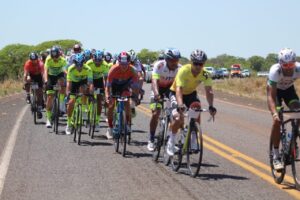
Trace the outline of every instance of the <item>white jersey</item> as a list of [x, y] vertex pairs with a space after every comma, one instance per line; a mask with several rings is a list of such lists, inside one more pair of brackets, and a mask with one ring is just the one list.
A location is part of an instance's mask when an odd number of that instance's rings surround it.
[[158, 87], [166, 88], [171, 86], [173, 82], [178, 71], [178, 70], [181, 66], [182, 65], [178, 64], [178, 68], [177, 68], [174, 70], [169, 70], [169, 69], [165, 60], [160, 60], [162, 61], [157, 61], [154, 65], [152, 74], [152, 78], [155, 79], [159, 80], [158, 83]]
[[300, 63], [296, 62], [296, 67], [295, 65], [294, 71], [292, 76], [284, 76], [280, 65], [279, 63], [275, 64], [270, 68], [268, 80], [268, 85], [272, 85], [276, 84], [277, 88], [282, 90], [286, 90], [287, 89], [293, 85], [295, 80], [299, 78], [300, 78]]
[[137, 73], [138, 72], [142, 72], [142, 65], [140, 61], [139, 60], [135, 60], [134, 63], [134, 65], [133, 66]]

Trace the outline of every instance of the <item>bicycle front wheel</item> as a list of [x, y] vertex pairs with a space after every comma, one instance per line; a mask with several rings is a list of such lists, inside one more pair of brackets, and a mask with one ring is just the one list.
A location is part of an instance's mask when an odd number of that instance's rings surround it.
[[300, 162], [299, 153], [299, 149], [298, 145], [300, 144], [300, 139], [299, 134], [295, 135], [294, 135], [291, 141], [291, 151], [290, 149], [291, 155], [291, 160], [292, 172], [294, 179], [295, 183], [295, 187], [299, 190], [300, 190]]
[[32, 92], [31, 108], [33, 116], [34, 122], [34, 124], [37, 124], [37, 109], [36, 94], [34, 89]]
[[121, 121], [119, 128], [121, 129], [120, 140], [120, 145], [122, 149], [122, 156], [125, 157], [126, 153], [126, 147], [128, 132], [127, 134], [126, 120], [125, 113], [123, 110], [120, 114], [119, 119], [120, 117], [120, 123]]
[[115, 152], [117, 152], [118, 154], [119, 150], [119, 146], [120, 140], [121, 130], [119, 128], [119, 120], [118, 113], [114, 112], [113, 119], [113, 125], [114, 129], [117, 129], [118, 126], [118, 133], [114, 134], [116, 133], [113, 133], [114, 144]]
[[[273, 160], [273, 146], [272, 137], [270, 137], [269, 155], [270, 160], [271, 172], [275, 182], [279, 184], [282, 183], [283, 180], [285, 175], [286, 169], [286, 167], [284, 163], [284, 168], [281, 170], [276, 170], [274, 169]], [[284, 156], [282, 152], [283, 152], [282, 149], [283, 148], [282, 145], [282, 140], [280, 143], [279, 150], [280, 148], [280, 155], [281, 153], [280, 157], [282, 158], [283, 161], [283, 156]]]
[[158, 130], [159, 130], [157, 137], [156, 137], [154, 142], [155, 146], [155, 148], [152, 156], [153, 160], [153, 161], [158, 162], [159, 156], [160, 158], [161, 149], [164, 148], [165, 144], [164, 146], [165, 136], [165, 127], [167, 123], [164, 119], [161, 119], [159, 122], [159, 126]]
[[80, 103], [77, 108], [78, 116], [77, 122], [78, 122], [77, 128], [78, 136], [78, 145], [82, 144], [81, 143], [82, 125], [83, 127], [82, 112], [82, 107]]
[[187, 167], [192, 177], [196, 177], [199, 173], [202, 161], [203, 151], [203, 143], [202, 132], [199, 124], [195, 122], [195, 127], [193, 127], [188, 135], [189, 137], [187, 141], [187, 148], [185, 154], [186, 152]]
[[89, 134], [93, 140], [94, 136], [96, 121], [96, 116], [97, 108], [95, 103], [91, 103], [90, 110], [90, 114], [89, 119], [90, 117], [89, 126]]

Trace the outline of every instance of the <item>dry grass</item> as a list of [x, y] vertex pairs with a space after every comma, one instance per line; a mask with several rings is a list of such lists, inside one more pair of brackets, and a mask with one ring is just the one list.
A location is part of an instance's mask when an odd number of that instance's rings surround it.
[[14, 94], [22, 91], [23, 84], [22, 81], [10, 80], [5, 80], [4, 82], [0, 82], [0, 97], [10, 95], [10, 94]]
[[[267, 78], [262, 78], [255, 77], [251, 78], [247, 78], [241, 79], [238, 78], [221, 80], [219, 81], [215, 81], [213, 87], [215, 90], [219, 90], [230, 94], [247, 97], [257, 99], [265, 100], [266, 96], [266, 90]], [[300, 80], [297, 80], [295, 84], [296, 89], [298, 94], [300, 95]]]

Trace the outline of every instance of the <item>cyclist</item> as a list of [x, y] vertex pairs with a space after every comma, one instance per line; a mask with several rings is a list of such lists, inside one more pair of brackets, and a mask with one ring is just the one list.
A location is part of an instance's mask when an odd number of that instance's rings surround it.
[[130, 50], [129, 53], [131, 57], [131, 64], [135, 69], [137, 73], [139, 78], [139, 82], [140, 92], [141, 96], [143, 96], [145, 92], [144, 91], [142, 88], [143, 86], [143, 82], [145, 78], [145, 73], [146, 75], [145, 69], [141, 62], [138, 58], [134, 50]]
[[24, 87], [27, 93], [26, 98], [27, 103], [29, 104], [31, 103], [30, 96], [30, 84], [32, 81], [38, 83], [37, 98], [38, 107], [37, 116], [40, 120], [42, 118], [42, 114], [41, 112], [43, 105], [43, 81], [44, 65], [42, 61], [38, 59], [38, 57], [37, 53], [33, 52], [29, 54], [29, 60], [27, 60], [24, 66]]
[[[216, 113], [216, 109], [213, 105], [213, 99], [212, 80], [208, 72], [203, 68], [205, 63], [207, 59], [207, 55], [201, 50], [196, 50], [191, 53], [190, 58], [193, 64], [186, 64], [180, 68], [170, 89], [171, 90], [170, 94], [171, 104], [173, 108], [175, 108], [172, 112], [173, 119], [170, 126], [169, 137], [167, 144], [167, 154], [173, 157], [175, 150], [175, 136], [179, 128], [183, 127], [184, 123], [184, 117], [183, 112], [186, 105], [188, 109], [193, 102], [194, 106], [199, 101], [198, 106], [200, 106], [200, 101], [197, 95], [197, 91], [196, 88], [202, 81], [205, 87], [207, 101], [209, 105], [209, 110], [211, 115], [214, 116]], [[192, 135], [191, 148], [197, 148], [196, 137]], [[200, 123], [200, 115], [197, 121]]]
[[[106, 135], [109, 140], [113, 138], [112, 132], [113, 128], [113, 113], [115, 102], [115, 98], [110, 98], [111, 94], [114, 95], [129, 95], [131, 87], [133, 94], [135, 103], [138, 104], [137, 94], [139, 89], [138, 84], [138, 77], [136, 72], [133, 67], [130, 66], [130, 55], [124, 51], [119, 54], [118, 59], [118, 63], [112, 66], [108, 74], [106, 89], [105, 93], [106, 95], [106, 100], [108, 104], [108, 109], [107, 114], [109, 127], [107, 131]], [[129, 102], [125, 102], [125, 108], [126, 118], [127, 124], [131, 124], [131, 117], [130, 106]], [[131, 132], [130, 127], [127, 127], [129, 133]]]
[[273, 123], [272, 127], [271, 134], [272, 141], [274, 145], [273, 154], [274, 155], [273, 160], [274, 169], [279, 170], [284, 168], [283, 164], [280, 158], [278, 149], [280, 141], [280, 120], [277, 113], [276, 107], [282, 107], [282, 99], [291, 110], [300, 108], [299, 98], [295, 91], [294, 82], [297, 78], [300, 78], [300, 63], [296, 62], [296, 55], [293, 50], [288, 48], [284, 48], [279, 52], [278, 57], [278, 63], [271, 66], [269, 73], [268, 81], [267, 86], [267, 100], [269, 109], [273, 118]]
[[148, 151], [154, 151], [155, 148], [154, 143], [155, 132], [157, 127], [158, 121], [160, 114], [162, 105], [156, 104], [158, 100], [164, 96], [168, 98], [170, 91], [169, 89], [172, 84], [180, 66], [179, 61], [181, 56], [179, 50], [174, 48], [170, 48], [165, 50], [164, 56], [165, 60], [158, 61], [154, 64], [152, 76], [152, 88], [150, 102], [151, 102], [150, 107], [152, 111], [152, 116], [150, 122], [150, 130], [149, 139], [147, 147]]
[[69, 58], [68, 61], [68, 67], [67, 68], [73, 64], [73, 61], [76, 55], [77, 54], [82, 52], [82, 48], [81, 48], [80, 44], [75, 44], [73, 48], [73, 52]]
[[[86, 63], [91, 69], [93, 73], [93, 82], [95, 89], [98, 88], [102, 90], [104, 93], [105, 80], [104, 76], [105, 77], [107, 76], [109, 68], [108, 69], [107, 63], [103, 60], [103, 56], [104, 56], [103, 52], [99, 50], [98, 50], [93, 54], [93, 58]], [[99, 127], [100, 113], [101, 115], [102, 105], [102, 100], [103, 102], [102, 95], [100, 94], [98, 95], [97, 96], [97, 112], [96, 123], [97, 127]]]
[[84, 51], [84, 57], [85, 63], [89, 61], [91, 58], [92, 60], [92, 55], [91, 50], [87, 49], [85, 50]]
[[[93, 75], [92, 71], [89, 66], [87, 66], [84, 62], [84, 57], [83, 53], [77, 53], [74, 59], [74, 64], [73, 64], [68, 68], [67, 79], [67, 93], [70, 98], [68, 103], [67, 112], [67, 126], [65, 131], [67, 135], [71, 134], [72, 126], [72, 124], [71, 119], [74, 107], [75, 102], [75, 98], [74, 94], [81, 92], [82, 93], [92, 93], [94, 90], [93, 79]], [[82, 110], [84, 113], [87, 107], [86, 104], [87, 103], [86, 98], [84, 95], [82, 98]], [[87, 85], [88, 83], [89, 88], [84, 88], [83, 86]]]
[[46, 126], [47, 128], [51, 128], [51, 119], [52, 115], [51, 112], [52, 108], [54, 91], [53, 90], [53, 86], [57, 84], [58, 83], [62, 88], [60, 92], [59, 90], [60, 105], [60, 109], [63, 113], [64, 109], [64, 99], [65, 95], [64, 88], [64, 73], [63, 71], [67, 64], [66, 60], [62, 57], [61, 58], [59, 50], [57, 47], [53, 47], [50, 52], [50, 56], [48, 56], [45, 63], [45, 67], [44, 78], [46, 86], [47, 94], [46, 111], [47, 119]]
[[104, 57], [104, 59], [108, 65], [109, 69], [111, 68], [113, 64], [112, 59], [112, 54], [109, 52], [105, 52]]

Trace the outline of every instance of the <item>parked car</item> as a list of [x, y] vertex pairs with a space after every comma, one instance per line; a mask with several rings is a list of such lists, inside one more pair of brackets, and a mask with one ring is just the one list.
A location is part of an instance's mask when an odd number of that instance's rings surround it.
[[239, 64], [233, 64], [231, 67], [231, 78], [236, 77], [241, 77], [241, 65]]
[[146, 74], [145, 75], [144, 81], [148, 83], [150, 83], [152, 80], [152, 72], [153, 70], [151, 66], [147, 64], [143, 64], [143, 65], [145, 69]]
[[221, 69], [223, 72], [223, 77], [225, 78], [229, 78], [229, 70], [226, 68], [221, 68]]
[[268, 71], [259, 71], [261, 72], [257, 72], [257, 76], [260, 77], [268, 77], [269, 73]]
[[207, 70], [205, 71], [208, 71], [211, 75], [212, 79], [215, 79], [215, 68], [210, 66], [209, 67], [205, 67], [203, 68]]
[[224, 74], [222, 69], [216, 69], [215, 72], [215, 78], [218, 79], [224, 78]]
[[241, 76], [241, 77], [245, 78], [246, 77], [250, 77], [250, 71], [248, 69], [244, 69], [243, 71], [242, 69]]

